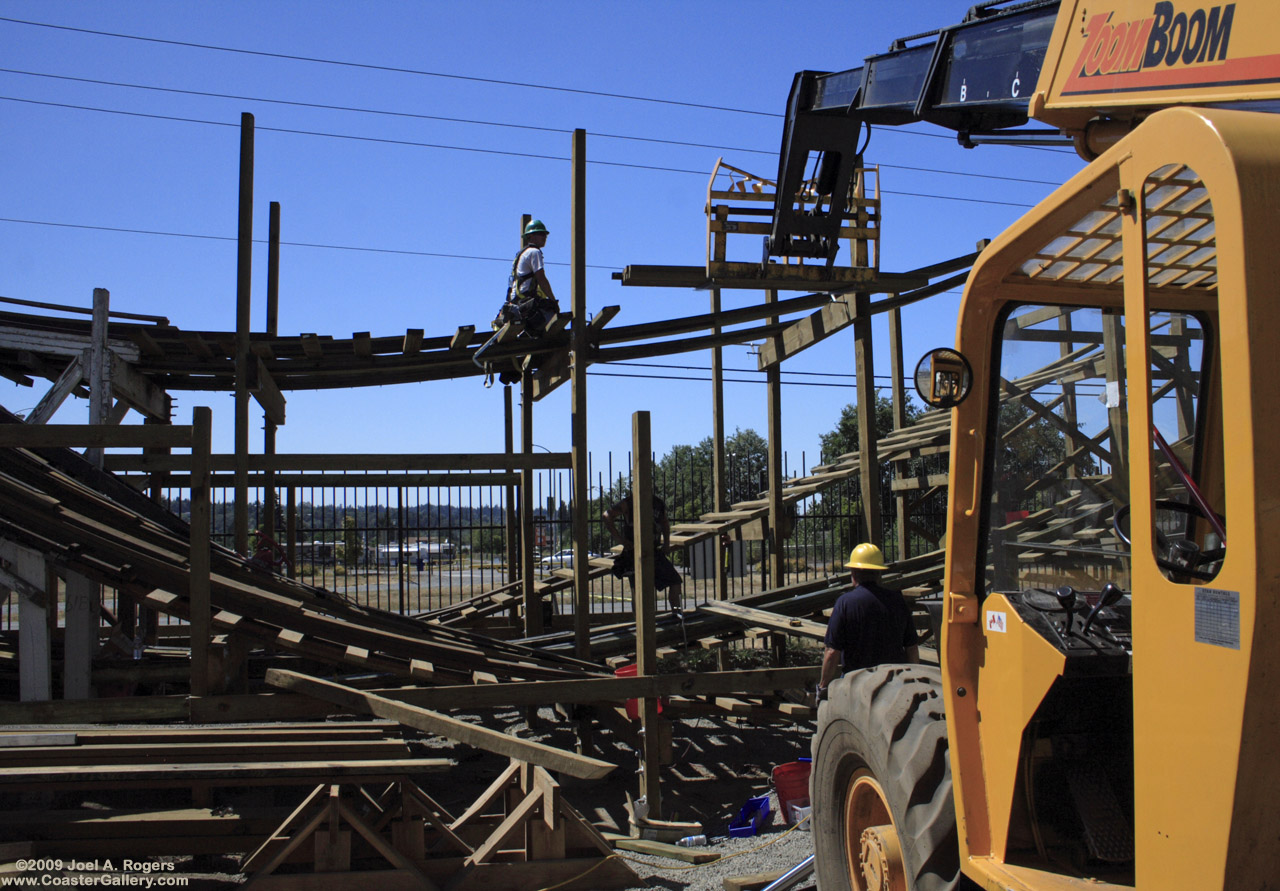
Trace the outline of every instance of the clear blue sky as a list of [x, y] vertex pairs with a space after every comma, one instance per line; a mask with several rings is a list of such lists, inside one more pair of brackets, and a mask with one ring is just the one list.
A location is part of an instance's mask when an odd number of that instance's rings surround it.
[[[266, 239], [269, 201], [283, 205], [280, 333], [397, 335], [412, 327], [440, 336], [468, 323], [487, 331], [505, 285], [521, 212], [541, 217], [553, 232], [546, 251], [553, 283], [568, 307], [570, 131], [588, 130], [588, 307], [620, 305], [619, 325], [706, 312], [706, 292], [622, 288], [610, 275], [628, 264], [699, 265], [705, 261], [705, 190], [715, 159], [773, 177], [787, 91], [796, 70], [852, 68], [899, 37], [960, 21], [968, 0], [825, 2], [348, 2], [64, 2], [0, 0], [0, 121], [0, 296], [88, 307], [95, 286], [110, 290], [113, 309], [165, 316], [182, 329], [234, 330], [239, 120], [243, 110], [256, 115], [255, 238]], [[866, 160], [883, 165], [883, 271], [902, 271], [967, 253], [979, 238], [993, 237], [1082, 165], [1072, 152], [993, 147], [964, 151], [945, 130], [915, 125], [875, 130]], [[373, 389], [292, 393], [278, 447], [281, 452], [445, 452], [502, 450], [502, 396], [472, 379]], [[633, 410], [650, 410], [656, 451], [710, 435], [709, 354], [691, 353], [651, 361], [680, 368], [594, 366], [589, 382], [590, 448], [626, 453]], [[847, 332], [787, 362], [784, 391], [784, 442], [793, 463], [815, 463], [820, 433], [830, 430], [853, 395], [850, 378], [812, 376], [852, 372], [852, 334]], [[727, 427], [764, 429], [765, 392], [747, 346], [727, 347], [728, 386]], [[953, 344], [958, 296], [952, 294], [905, 312], [907, 369], [928, 347]], [[551, 450], [569, 448], [568, 386], [537, 405], [535, 442]], [[216, 451], [232, 450], [232, 397], [176, 392], [176, 421], [186, 422], [195, 404], [213, 405]], [[0, 381], [0, 402], [15, 412], [35, 406], [48, 384], [26, 390]], [[266, 246], [254, 253], [254, 328], [265, 324]], [[88, 404], [72, 399], [55, 420], [83, 423]], [[726, 308], [762, 302], [759, 292], [725, 292]], [[882, 347], [875, 355], [881, 386], [888, 387], [889, 356]]]

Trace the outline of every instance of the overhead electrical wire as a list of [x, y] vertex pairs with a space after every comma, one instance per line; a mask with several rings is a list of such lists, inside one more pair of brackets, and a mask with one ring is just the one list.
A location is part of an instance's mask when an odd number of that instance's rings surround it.
[[[119, 233], [218, 241], [236, 242], [238, 237], [195, 233], [169, 232], [145, 229], [0, 217], [0, 222], [29, 225]], [[511, 264], [511, 258], [493, 257], [413, 250], [287, 241], [280, 241], [281, 246], [426, 257], [499, 262]], [[623, 267], [594, 264], [586, 264], [587, 268], [618, 272]], [[548, 266], [569, 266], [568, 262], [547, 261]], [[255, 244], [268, 244], [265, 239], [253, 239]]]
[[[300, 101], [257, 96], [250, 96], [105, 80], [0, 67], [0, 72], [25, 76], [182, 95], [281, 105], [304, 108], [493, 127], [570, 135], [574, 130], [509, 122], [491, 121], [393, 110]], [[592, 137], [731, 152], [748, 153], [776, 157], [777, 151], [717, 145], [670, 139], [589, 131]], [[1059, 181], [1045, 180], [876, 162], [876, 166], [890, 169], [1053, 186], [1059, 185]]]
[[[260, 131], [413, 147], [497, 155], [563, 162], [571, 162], [570, 157], [526, 152], [450, 145], [388, 138], [264, 126], [255, 126], [255, 130]], [[113, 109], [0, 95], [0, 100], [44, 106], [202, 125], [240, 128], [239, 122], [215, 121], [169, 115]], [[1035, 204], [882, 189], [880, 194], [1024, 208], [1031, 208]], [[644, 164], [588, 159], [586, 163], [601, 166], [706, 176], [706, 171]]]
[[[330, 59], [214, 45], [106, 31], [0, 16], [0, 22], [137, 41], [286, 60], [387, 72], [467, 81], [642, 102], [775, 118], [784, 118], [780, 113], [617, 93], [457, 74], [366, 63]], [[894, 128], [891, 132], [933, 138], [954, 139], [947, 135]], [[1016, 145], [1011, 147], [1074, 155], [1073, 151], [1040, 146]]]
[[617, 99], [774, 118], [784, 117], [779, 113], [609, 92], [433, 71], [370, 63], [356, 62], [215, 45], [113, 32], [0, 16], [0, 21], [23, 25], [129, 40], [278, 59], [394, 73], [431, 77]]

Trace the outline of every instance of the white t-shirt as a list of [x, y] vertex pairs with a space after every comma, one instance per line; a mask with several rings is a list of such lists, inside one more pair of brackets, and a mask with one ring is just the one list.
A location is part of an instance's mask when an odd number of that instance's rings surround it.
[[528, 247], [521, 254], [518, 261], [516, 269], [517, 275], [524, 276], [535, 273], [544, 268], [544, 261], [541, 249], [534, 247]]

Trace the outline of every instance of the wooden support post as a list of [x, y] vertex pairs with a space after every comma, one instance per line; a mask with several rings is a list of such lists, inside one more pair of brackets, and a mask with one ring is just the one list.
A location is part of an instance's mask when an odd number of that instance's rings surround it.
[[[726, 512], [725, 424], [723, 362], [723, 347], [717, 346], [712, 349], [712, 392], [713, 432], [712, 437], [713, 511], [718, 514]], [[724, 541], [717, 537], [713, 550], [715, 561], [715, 599], [725, 601], [728, 597], [728, 574], [725, 562]], [[719, 289], [711, 289], [711, 314], [717, 318], [721, 312], [721, 293]], [[723, 327], [717, 322], [713, 328], [713, 333], [718, 336]]]
[[66, 579], [66, 616], [65, 621], [63, 695], [64, 699], [89, 699], [92, 691], [91, 666], [99, 645], [100, 601], [101, 588], [96, 582], [78, 573], [68, 571]]
[[860, 489], [863, 521], [863, 540], [882, 546], [883, 531], [880, 502], [880, 481], [877, 449], [876, 398], [872, 341], [872, 318], [870, 310], [870, 293], [859, 292], [854, 294], [855, 310], [854, 332], [855, 336], [855, 366], [857, 394], [857, 411], [859, 430]]
[[[782, 430], [781, 363], [775, 363], [766, 369], [767, 395], [767, 456], [769, 519], [769, 585], [774, 588], [782, 587], [785, 583], [785, 531], [784, 504], [782, 494], [783, 473]], [[766, 291], [766, 304], [773, 304], [778, 302], [777, 290]], [[767, 319], [767, 324], [777, 324], [778, 317], [772, 316]]]
[[575, 655], [582, 660], [590, 659], [590, 613], [589, 518], [587, 514], [589, 504], [587, 400], [588, 335], [586, 297], [586, 131], [577, 128], [573, 133], [572, 156], [571, 213], [572, 240], [570, 246], [572, 327], [571, 332], [572, 367], [571, 372], [571, 401], [572, 527], [574, 554], [574, 577], [573, 592]]
[[[109, 307], [109, 293], [107, 289], [95, 288], [93, 292], [93, 306], [91, 342], [87, 374], [90, 387], [90, 401], [89, 424], [106, 424], [112, 405], [111, 382], [111, 356], [108, 343]], [[86, 450], [85, 458], [98, 467], [102, 467], [103, 449], [94, 447]]]
[[[274, 338], [278, 333], [280, 218], [280, 202], [270, 202], [266, 323], [265, 330], [268, 336]], [[265, 473], [263, 500], [265, 516], [261, 525], [273, 539], [278, 539], [282, 530], [276, 529], [275, 514], [277, 498], [274, 468], [268, 467]], [[264, 454], [273, 456], [276, 452], [277, 423], [264, 411]]]
[[[534, 527], [534, 471], [527, 463], [520, 471], [520, 527], [521, 553], [520, 564], [522, 601], [524, 609], [524, 631], [527, 636], [535, 636], [543, 633], [544, 627], [541, 599], [536, 589], [534, 571], [536, 541]], [[521, 453], [527, 457], [533, 456], [533, 379], [531, 369], [526, 368], [522, 371], [521, 386]]]
[[286, 528], [286, 547], [288, 558], [288, 576], [296, 579], [298, 562], [297, 551], [297, 537], [298, 509], [296, 501], [297, 493], [297, 486], [289, 485], [287, 489]]
[[[653, 478], [651, 448], [650, 415], [645, 410], [633, 413], [633, 461], [632, 478], [633, 530], [633, 552], [635, 556], [634, 612], [636, 619], [636, 660], [638, 676], [657, 675], [656, 634], [656, 596], [654, 566]], [[648, 801], [650, 819], [662, 819], [660, 780], [661, 733], [657, 698], [645, 698], [640, 701], [643, 738], [643, 767], [640, 792]]]
[[[895, 306], [888, 314], [892, 386], [893, 427], [895, 432], [903, 429], [906, 425], [906, 398], [901, 319], [901, 309]], [[895, 514], [896, 560], [901, 561], [910, 558], [910, 536], [908, 526], [909, 509], [906, 491], [897, 491], [895, 495]], [[893, 479], [904, 478], [909, 464], [904, 460], [894, 462]]]
[[242, 113], [240, 148], [235, 348], [234, 493], [234, 549], [243, 556], [249, 553], [248, 493], [249, 413], [250, 336], [251, 324], [251, 273], [253, 238], [253, 199], [254, 119], [251, 113]]
[[17, 593], [19, 604], [19, 692], [21, 701], [49, 701], [52, 697], [51, 642], [46, 613], [49, 599], [43, 589], [46, 584], [46, 570], [44, 556], [38, 552], [15, 543], [0, 539], [0, 566], [4, 572], [5, 586]]
[[189, 586], [191, 653], [191, 693], [195, 696], [207, 696], [209, 689], [209, 651], [211, 620], [210, 544], [211, 528], [211, 490], [210, 467], [211, 437], [211, 410], [202, 406], [194, 409], [191, 451], [191, 504], [189, 570]]
[[[1065, 422], [1071, 427], [1078, 427], [1075, 382], [1063, 380], [1062, 385], [1063, 396], [1062, 411], [1062, 416]], [[1069, 332], [1072, 328], [1072, 321], [1070, 312], [1064, 311], [1058, 318], [1059, 331]], [[1060, 356], [1064, 358], [1068, 357], [1074, 349], [1074, 344], [1065, 338], [1060, 345]], [[1072, 479], [1079, 478], [1079, 468], [1075, 462], [1069, 462], [1066, 471], [1067, 478]]]
[[[505, 487], [505, 540], [506, 584], [520, 579], [520, 556], [521, 552], [518, 499], [518, 486], [514, 482]], [[512, 385], [505, 385], [503, 389], [504, 401], [504, 436], [505, 454], [514, 456], [515, 424], [513, 390]], [[510, 616], [514, 622], [516, 616], [514, 602]]]

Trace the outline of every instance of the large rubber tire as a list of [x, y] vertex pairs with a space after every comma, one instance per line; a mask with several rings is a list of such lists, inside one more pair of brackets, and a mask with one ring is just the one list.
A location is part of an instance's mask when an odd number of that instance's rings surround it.
[[863, 826], [852, 826], [847, 797], [856, 779], [866, 777], [860, 788], [878, 790], [898, 835], [908, 886], [912, 891], [944, 891], [955, 888], [960, 880], [958, 848], [940, 670], [930, 665], [883, 665], [850, 673], [829, 686], [828, 699], [820, 705], [817, 732], [812, 743], [811, 797], [816, 869], [819, 891], [863, 891], [858, 842]]

